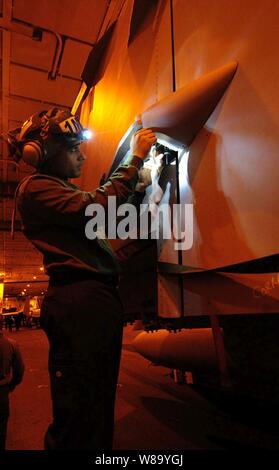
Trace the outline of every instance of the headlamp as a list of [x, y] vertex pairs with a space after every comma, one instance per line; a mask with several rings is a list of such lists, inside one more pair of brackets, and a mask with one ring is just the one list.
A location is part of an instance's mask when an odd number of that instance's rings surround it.
[[84, 140], [90, 140], [92, 137], [92, 131], [88, 129], [84, 129], [82, 132], [82, 136]]

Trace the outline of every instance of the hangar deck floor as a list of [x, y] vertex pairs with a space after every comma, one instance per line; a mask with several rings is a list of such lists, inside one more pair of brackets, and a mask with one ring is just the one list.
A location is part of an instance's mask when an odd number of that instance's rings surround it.
[[[159, 449], [188, 450], [259, 448], [279, 449], [279, 438], [276, 427], [270, 426], [272, 414], [260, 413], [256, 406], [250, 407], [234, 399], [226, 400], [207, 395], [198, 391], [192, 386], [175, 384], [170, 375], [170, 370], [163, 367], [152, 365], [146, 360], [131, 350], [130, 342], [137, 332], [130, 326], [125, 328], [121, 366], [116, 407], [115, 443], [114, 448], [124, 450], [136, 449], [155, 450]], [[43, 435], [51, 416], [47, 362], [48, 343], [41, 329], [23, 329], [6, 335], [16, 339], [20, 345], [26, 366], [26, 371], [24, 381], [11, 396], [11, 413], [8, 432], [7, 450], [39, 450], [43, 448]]]

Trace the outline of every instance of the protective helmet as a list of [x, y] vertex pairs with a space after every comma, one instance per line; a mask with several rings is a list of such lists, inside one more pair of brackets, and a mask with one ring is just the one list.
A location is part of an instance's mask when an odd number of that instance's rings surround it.
[[24, 123], [22, 127], [9, 132], [6, 138], [8, 145], [10, 155], [18, 161], [22, 158], [27, 163], [38, 169], [42, 167], [45, 162], [59, 153], [63, 147], [71, 147], [89, 138], [89, 131], [83, 128], [77, 116], [72, 115], [70, 111], [57, 108], [50, 108], [52, 109], [42, 111], [33, 115]]

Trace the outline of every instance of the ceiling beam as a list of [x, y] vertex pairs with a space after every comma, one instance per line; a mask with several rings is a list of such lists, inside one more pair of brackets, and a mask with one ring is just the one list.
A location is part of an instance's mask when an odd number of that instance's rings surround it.
[[[9, 120], [9, 103], [10, 81], [10, 69], [11, 47], [11, 32], [4, 30], [2, 32], [2, 94], [2, 116], [1, 131], [4, 135], [8, 132]], [[4, 22], [10, 22], [12, 17], [12, 0], [3, 0], [2, 6], [3, 10], [2, 17]], [[8, 150], [6, 144], [2, 138], [2, 159], [6, 162], [8, 158]], [[3, 241], [3, 265], [1, 265], [1, 271], [5, 272], [5, 256], [6, 242], [4, 236]], [[4, 184], [7, 180], [7, 165], [4, 163], [3, 167], [2, 180]], [[3, 215], [4, 223], [6, 220], [6, 203], [4, 199], [3, 204]]]
[[[1, 129], [2, 133], [8, 133], [9, 111], [9, 102], [10, 80], [10, 67], [11, 45], [11, 34], [8, 30], [3, 30], [2, 33], [2, 98], [2, 122]], [[12, 15], [12, 0], [3, 0], [3, 22], [10, 22]], [[2, 154], [4, 159], [7, 159], [8, 154], [6, 145], [2, 139]], [[4, 182], [6, 179], [5, 175], [3, 174]]]
[[[11, 23], [11, 18], [5, 16], [2, 18], [0, 18], [0, 29], [1, 29], [7, 32], [12, 32], [26, 36], [30, 38], [34, 38], [34, 34], [33, 29], [32, 29], [28, 26], [23, 25], [12, 22]], [[7, 2], [4, 0], [4, 4]]]
[[49, 279], [47, 278], [48, 279], [38, 280], [32, 280], [28, 279], [24, 280], [4, 281], [4, 284], [7, 285], [15, 284], [30, 283], [30, 285], [33, 284], [39, 283], [41, 284], [48, 283]]

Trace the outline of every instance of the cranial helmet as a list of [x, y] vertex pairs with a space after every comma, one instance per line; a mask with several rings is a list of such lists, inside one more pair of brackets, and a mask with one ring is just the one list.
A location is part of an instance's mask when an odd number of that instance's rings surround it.
[[21, 158], [27, 163], [38, 169], [49, 159], [57, 155], [62, 148], [69, 148], [83, 141], [88, 140], [88, 130], [83, 128], [77, 116], [72, 115], [70, 111], [57, 108], [52, 108], [47, 111], [45, 110], [35, 114], [25, 121], [22, 127], [9, 132], [7, 136], [4, 137], [7, 142], [10, 155], [18, 162]]

